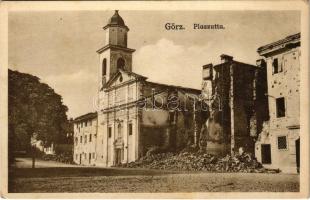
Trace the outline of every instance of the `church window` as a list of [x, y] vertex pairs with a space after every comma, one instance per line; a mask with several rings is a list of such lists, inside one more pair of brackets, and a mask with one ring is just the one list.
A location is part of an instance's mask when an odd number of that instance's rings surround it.
[[124, 35], [124, 41], [126, 47], [127, 45], [127, 34]]
[[125, 66], [125, 60], [123, 58], [119, 58], [117, 61], [117, 69], [122, 69], [123, 70]]
[[106, 74], [106, 59], [107, 58], [103, 59], [102, 66], [102, 76], [105, 76]]
[[111, 138], [112, 134], [112, 127], [108, 127], [108, 137]]
[[122, 138], [122, 125], [120, 124], [118, 124], [118, 138]]
[[132, 135], [133, 130], [132, 123], [129, 123], [128, 125], [128, 129], [129, 135]]

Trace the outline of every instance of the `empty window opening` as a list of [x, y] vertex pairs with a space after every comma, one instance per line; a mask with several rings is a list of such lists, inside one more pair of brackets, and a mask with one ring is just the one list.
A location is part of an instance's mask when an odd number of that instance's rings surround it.
[[282, 64], [279, 64], [279, 62], [278, 58], [275, 58], [272, 63], [273, 69], [273, 74], [275, 74], [281, 72], [282, 72]]
[[286, 116], [285, 115], [285, 100], [282, 96], [281, 98], [277, 98], [276, 101], [276, 114], [278, 118]]

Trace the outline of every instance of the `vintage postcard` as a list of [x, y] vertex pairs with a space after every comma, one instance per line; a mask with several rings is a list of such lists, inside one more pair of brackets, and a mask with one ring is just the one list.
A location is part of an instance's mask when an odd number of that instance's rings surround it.
[[234, 1], [108, 2], [86, 2], [0, 2], [1, 130], [1, 198], [8, 198], [285, 198], [306, 198], [309, 194], [309, 105], [308, 101], [309, 83], [309, 4], [304, 1]]

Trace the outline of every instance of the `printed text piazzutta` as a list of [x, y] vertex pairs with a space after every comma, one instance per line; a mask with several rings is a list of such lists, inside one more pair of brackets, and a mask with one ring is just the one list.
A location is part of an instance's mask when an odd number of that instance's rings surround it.
[[[225, 29], [225, 26], [221, 24], [203, 24], [195, 23], [192, 25], [192, 29], [201, 30], [218, 30]], [[185, 26], [181, 24], [171, 23], [170, 24], [169, 22], [165, 24], [165, 29], [168, 30], [185, 30], [186, 28]]]

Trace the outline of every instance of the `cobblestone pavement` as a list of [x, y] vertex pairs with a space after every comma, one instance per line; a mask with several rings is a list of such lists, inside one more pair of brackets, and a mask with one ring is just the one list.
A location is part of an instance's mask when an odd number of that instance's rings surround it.
[[260, 192], [264, 191], [273, 192], [299, 192], [299, 175], [295, 174], [285, 174], [281, 173], [277, 174], [255, 173], [214, 173], [192, 172], [179, 172], [160, 170], [107, 168], [85, 167], [81, 167], [74, 165], [61, 165], [61, 167], [54, 163], [45, 163], [46, 161], [37, 162], [37, 169], [26, 168], [27, 164], [21, 165], [23, 161], [20, 162], [19, 167], [23, 166], [24, 168], [10, 168], [9, 187], [9, 192], [109, 192], [113, 193], [124, 192], [240, 192]]

